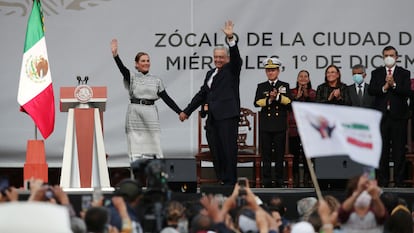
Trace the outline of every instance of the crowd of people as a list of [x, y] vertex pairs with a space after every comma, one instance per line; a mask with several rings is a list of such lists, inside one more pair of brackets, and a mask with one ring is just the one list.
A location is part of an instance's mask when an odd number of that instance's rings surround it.
[[96, 233], [115, 233], [119, 232], [128, 233], [154, 232], [169, 233], [204, 233], [208, 232], [227, 233], [252, 233], [256, 232], [265, 233], [313, 233], [317, 232], [330, 233], [350, 232], [367, 233], [412, 233], [414, 213], [410, 211], [407, 201], [390, 192], [384, 192], [377, 184], [377, 180], [371, 180], [366, 173], [349, 179], [344, 200], [340, 200], [332, 195], [327, 195], [320, 199], [311, 196], [300, 198], [296, 204], [297, 217], [293, 218], [286, 215], [287, 209], [287, 203], [280, 197], [275, 195], [268, 200], [264, 201], [251, 190], [247, 178], [239, 178], [230, 195], [214, 194], [199, 195], [197, 199], [184, 201], [168, 199], [163, 200], [158, 207], [154, 201], [148, 209], [148, 202], [145, 198], [145, 191], [137, 180], [126, 179], [117, 184], [113, 193], [94, 201], [89, 205], [76, 214], [68, 195], [58, 186], [45, 186], [41, 180], [31, 180], [30, 184], [31, 190], [27, 200], [23, 200], [16, 188], [10, 188], [0, 194], [0, 232], [57, 232]]

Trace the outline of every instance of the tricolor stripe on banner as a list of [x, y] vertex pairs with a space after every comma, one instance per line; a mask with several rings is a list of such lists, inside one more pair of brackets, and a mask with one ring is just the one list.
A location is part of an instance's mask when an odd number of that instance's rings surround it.
[[45, 40], [44, 33], [43, 17], [41, 9], [41, 4], [39, 0], [33, 0], [33, 7], [28, 21], [26, 35], [23, 58], [21, 69], [18, 93], [18, 102], [21, 106], [21, 110], [29, 114], [45, 139], [50, 136], [54, 129], [55, 115], [55, 110], [54, 95]]
[[353, 124], [343, 124], [344, 130], [348, 136], [346, 138], [347, 142], [357, 147], [371, 149], [373, 148], [372, 137], [370, 133], [370, 130], [368, 125], [355, 123]]

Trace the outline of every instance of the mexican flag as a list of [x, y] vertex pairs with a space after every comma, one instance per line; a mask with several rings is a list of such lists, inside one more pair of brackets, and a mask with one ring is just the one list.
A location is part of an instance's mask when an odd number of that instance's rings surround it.
[[293, 102], [292, 105], [303, 147], [306, 157], [312, 158], [316, 157], [337, 156], [347, 155], [354, 161], [368, 166], [378, 168], [382, 147], [382, 142], [380, 130], [380, 121], [382, 116], [381, 112], [371, 109], [346, 106], [313, 103]]
[[33, 0], [33, 7], [28, 22], [25, 41], [23, 59], [21, 69], [19, 87], [17, 100], [21, 107], [21, 111], [28, 113], [45, 139], [53, 132], [55, 119], [55, 109], [54, 96], [45, 39], [44, 34], [43, 16], [41, 8], [41, 4], [40, 0]]

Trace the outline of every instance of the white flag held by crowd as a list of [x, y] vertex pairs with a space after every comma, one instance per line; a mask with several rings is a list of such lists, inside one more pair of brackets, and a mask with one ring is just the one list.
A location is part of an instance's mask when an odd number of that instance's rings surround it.
[[378, 168], [382, 147], [382, 141], [380, 131], [380, 121], [382, 116], [381, 112], [371, 109], [336, 105], [312, 103], [293, 102], [292, 105], [294, 114], [306, 157], [313, 158], [317, 157], [338, 156], [347, 155], [354, 161], [372, 167]]

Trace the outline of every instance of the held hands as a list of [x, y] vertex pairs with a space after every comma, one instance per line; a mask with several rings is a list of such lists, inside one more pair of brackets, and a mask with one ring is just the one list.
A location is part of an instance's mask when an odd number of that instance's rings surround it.
[[221, 30], [225, 33], [226, 37], [230, 40], [233, 40], [233, 29], [234, 25], [232, 21], [230, 20], [229, 20], [225, 22], [225, 25], [223, 29]]
[[187, 119], [188, 119], [188, 115], [186, 113], [182, 112], [179, 114], [179, 120], [182, 122]]
[[117, 39], [112, 39], [111, 44], [111, 49], [113, 57], [116, 57], [118, 54], [118, 43]]

